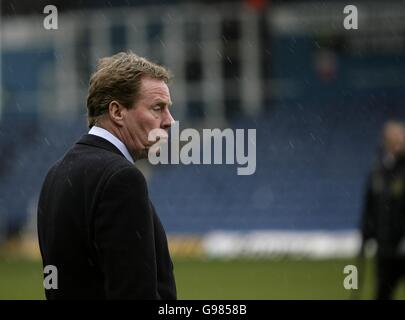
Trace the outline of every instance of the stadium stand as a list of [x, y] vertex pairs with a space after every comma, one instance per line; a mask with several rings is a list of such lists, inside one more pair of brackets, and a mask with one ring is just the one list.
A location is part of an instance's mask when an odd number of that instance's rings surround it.
[[[47, 170], [86, 130], [84, 106], [89, 72], [94, 69], [96, 59], [119, 50], [130, 49], [168, 66], [175, 75], [172, 92], [174, 114], [183, 127], [254, 128], [257, 132], [257, 170], [253, 176], [236, 176], [236, 165], [161, 165], [150, 170], [150, 193], [169, 234], [201, 234], [218, 230], [239, 231], [266, 230], [301, 231], [318, 230], [333, 231], [358, 229], [364, 182], [378, 147], [378, 135], [384, 121], [391, 118], [405, 118], [404, 102], [405, 65], [403, 57], [394, 45], [400, 37], [390, 37], [392, 28], [402, 31], [404, 18], [400, 15], [392, 17], [390, 27], [384, 31], [388, 42], [380, 41], [379, 35], [366, 34], [373, 44], [389, 46], [384, 49], [370, 47], [361, 37], [331, 28], [331, 22], [341, 10], [339, 3], [317, 20], [307, 8], [295, 3], [288, 6], [278, 5], [259, 16], [243, 6], [219, 7], [208, 5], [160, 7], [158, 16], [154, 7], [115, 9], [108, 11], [72, 11], [60, 17], [64, 26], [62, 38], [44, 30], [33, 15], [23, 20], [10, 16], [2, 24], [2, 78], [3, 100], [0, 124], [0, 234], [13, 234], [21, 231], [34, 212], [40, 186]], [[317, 30], [324, 30], [324, 36], [301, 24], [303, 19], [279, 19], [287, 14], [294, 17], [310, 16]], [[333, 75], [318, 70], [317, 58], [327, 55]], [[378, 16], [378, 6], [370, 11]]]

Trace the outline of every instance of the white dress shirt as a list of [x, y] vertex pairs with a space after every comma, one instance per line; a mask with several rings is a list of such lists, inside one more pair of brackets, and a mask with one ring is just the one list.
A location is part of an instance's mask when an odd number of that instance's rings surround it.
[[108, 131], [100, 127], [94, 126], [93, 126], [88, 133], [99, 137], [103, 138], [111, 143], [116, 147], [118, 148], [120, 152], [124, 155], [127, 160], [134, 164], [134, 161], [127, 148], [122, 141], [118, 139], [118, 138]]

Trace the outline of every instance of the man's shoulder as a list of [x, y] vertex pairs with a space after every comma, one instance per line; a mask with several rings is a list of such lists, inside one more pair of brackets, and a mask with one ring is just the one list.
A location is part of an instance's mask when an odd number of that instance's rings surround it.
[[[109, 142], [96, 136], [87, 135], [85, 135], [70, 148], [61, 161], [70, 165], [74, 164], [83, 165], [87, 165], [96, 168], [104, 167], [106, 165], [119, 168], [123, 166], [130, 166], [132, 165], [118, 149]], [[96, 144], [89, 144], [87, 140], [93, 139], [99, 142]]]
[[[74, 157], [75, 161], [82, 167], [86, 168], [86, 170], [97, 171], [101, 173], [109, 179], [113, 177], [117, 178], [125, 179], [137, 177], [139, 179], [144, 179], [142, 172], [132, 163], [125, 158], [122, 154], [118, 154], [104, 149], [92, 148], [91, 152], [87, 152], [85, 155], [79, 153], [79, 157]], [[69, 162], [69, 157], [66, 157], [65, 161]]]
[[[97, 175], [104, 177], [107, 182], [116, 181], [122, 182], [129, 181], [135, 181], [145, 183], [145, 178], [142, 172], [132, 163], [126, 159], [123, 155], [100, 148], [91, 148], [91, 152], [79, 153], [79, 156], [75, 157], [74, 158], [81, 168], [81, 170], [97, 172]], [[65, 161], [69, 164], [69, 158], [67, 154]]]
[[107, 179], [116, 174], [120, 173], [120, 175], [133, 173], [131, 175], [142, 175], [139, 169], [138, 169], [121, 154], [105, 149], [83, 144], [76, 143], [58, 160], [52, 164], [48, 172], [48, 175], [56, 172], [61, 173], [66, 172], [75, 173], [81, 173], [85, 175], [100, 176], [106, 177]]
[[[133, 164], [120, 155], [105, 151], [102, 155], [98, 152], [79, 157], [73, 156], [70, 153], [71, 149], [66, 155], [54, 163], [49, 170], [44, 181], [44, 186], [52, 186], [54, 182], [62, 182], [68, 180], [71, 184], [87, 188], [92, 185], [95, 189], [117, 192], [120, 190], [131, 190], [132, 193], [147, 196], [148, 190], [146, 179], [142, 172]], [[82, 190], [81, 187], [77, 191]]]
[[141, 171], [134, 165], [129, 163], [124, 163], [120, 162], [118, 165], [118, 163], [113, 167], [108, 168], [107, 179], [107, 183], [112, 184], [131, 184], [135, 183], [142, 186], [146, 187], [146, 181], [145, 177]]

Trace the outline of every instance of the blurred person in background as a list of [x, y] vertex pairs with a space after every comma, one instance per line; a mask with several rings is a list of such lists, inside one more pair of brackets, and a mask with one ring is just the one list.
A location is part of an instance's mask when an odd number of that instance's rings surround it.
[[91, 76], [87, 102], [89, 131], [58, 161], [49, 170], [43, 185], [38, 206], [38, 231], [40, 248], [44, 267], [50, 265], [57, 267], [58, 289], [45, 289], [47, 299], [176, 299], [176, 288], [172, 263], [169, 253], [165, 231], [149, 198], [145, 177], [134, 165], [135, 160], [146, 157], [153, 142], [148, 141], [148, 134], [153, 128], [166, 132], [174, 121], [169, 110], [171, 100], [167, 83], [170, 76], [165, 68], [129, 52], [117, 54], [100, 60], [96, 72]]
[[371, 239], [375, 239], [377, 246], [376, 261], [376, 299], [391, 299], [400, 279], [405, 273], [405, 127], [403, 123], [395, 121], [389, 121], [384, 126], [382, 134], [382, 149], [377, 162], [368, 179], [365, 202], [361, 225], [362, 239], [361, 254], [363, 254], [366, 242]]

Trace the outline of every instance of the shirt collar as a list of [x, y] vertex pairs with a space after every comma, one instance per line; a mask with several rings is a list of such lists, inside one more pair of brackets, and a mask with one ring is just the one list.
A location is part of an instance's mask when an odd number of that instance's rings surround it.
[[127, 160], [134, 164], [134, 161], [127, 148], [124, 143], [111, 133], [109, 131], [102, 128], [101, 127], [93, 126], [88, 133], [99, 137], [103, 138], [111, 143], [120, 150], [120, 152], [124, 155]]

